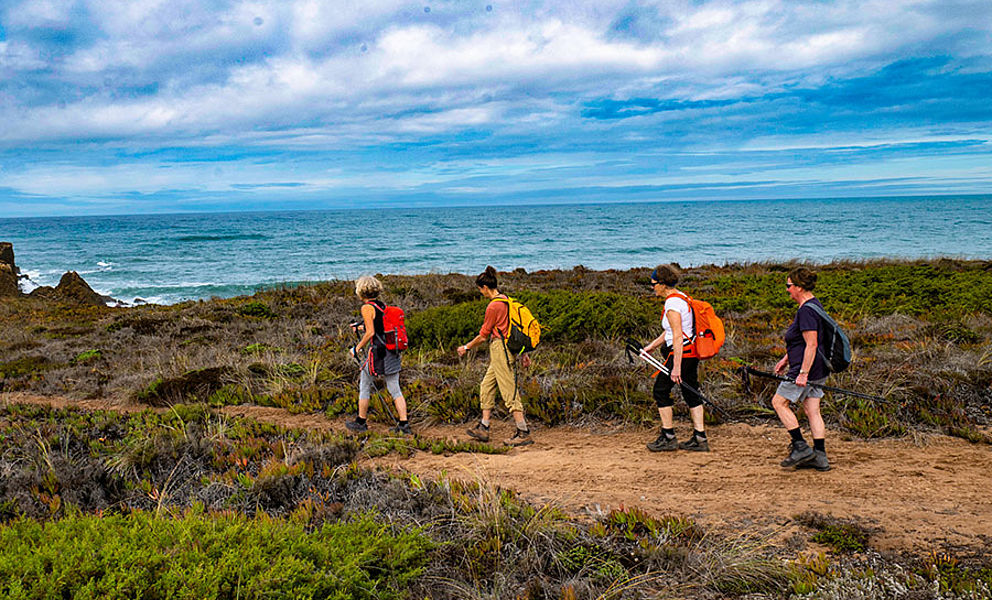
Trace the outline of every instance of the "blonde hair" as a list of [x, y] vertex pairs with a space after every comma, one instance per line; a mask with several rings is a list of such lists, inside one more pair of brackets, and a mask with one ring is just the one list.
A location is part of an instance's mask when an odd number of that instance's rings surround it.
[[366, 299], [377, 299], [383, 290], [383, 286], [375, 277], [369, 276], [362, 276], [356, 280], [355, 290], [357, 295], [361, 298]]

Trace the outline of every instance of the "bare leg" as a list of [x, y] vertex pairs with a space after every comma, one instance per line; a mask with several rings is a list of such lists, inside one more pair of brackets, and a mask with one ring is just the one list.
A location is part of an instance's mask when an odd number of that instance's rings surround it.
[[690, 414], [693, 425], [695, 431], [705, 431], [704, 418], [704, 409], [703, 404], [695, 407], [690, 408]]
[[359, 398], [358, 405], [358, 417], [364, 419], [368, 418], [367, 417], [370, 400], [369, 398]]
[[522, 411], [511, 411], [515, 422], [518, 429], [527, 430], [528, 428]]
[[404, 396], [398, 396], [394, 398], [394, 403], [397, 409], [398, 417], [400, 421], [407, 421], [407, 407]]
[[658, 407], [660, 417], [662, 424], [662, 428], [667, 429], [672, 429], [674, 425], [673, 424], [673, 408], [669, 406], [670, 407]]
[[825, 439], [825, 425], [820, 410], [820, 398], [815, 398], [807, 397], [804, 404], [804, 409], [807, 416], [813, 439]]
[[789, 400], [775, 393], [772, 399], [772, 404], [780, 420], [787, 430], [791, 430], [799, 427], [799, 423], [797, 418], [789, 406]]

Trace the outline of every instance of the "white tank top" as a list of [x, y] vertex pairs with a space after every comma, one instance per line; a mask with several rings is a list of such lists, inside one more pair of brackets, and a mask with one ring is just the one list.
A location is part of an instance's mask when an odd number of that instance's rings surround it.
[[690, 340], [694, 329], [693, 316], [689, 303], [677, 296], [672, 295], [666, 299], [664, 307], [664, 313], [662, 319], [666, 344], [671, 346], [674, 338], [672, 327], [667, 317], [668, 311], [675, 311], [679, 313], [681, 317], [681, 323], [683, 335], [683, 343]]

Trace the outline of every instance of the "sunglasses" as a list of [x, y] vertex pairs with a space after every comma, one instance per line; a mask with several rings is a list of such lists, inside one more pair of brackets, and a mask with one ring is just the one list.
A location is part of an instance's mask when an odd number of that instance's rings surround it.
[[785, 285], [786, 289], [790, 289], [792, 287], [797, 285], [793, 283], [786, 283]]

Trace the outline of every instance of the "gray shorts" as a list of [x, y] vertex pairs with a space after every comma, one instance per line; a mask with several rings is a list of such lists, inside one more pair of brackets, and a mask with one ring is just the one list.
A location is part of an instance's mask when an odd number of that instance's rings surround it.
[[822, 384], [827, 380], [825, 378], [814, 380], [810, 380], [806, 386], [799, 386], [791, 382], [781, 382], [776, 390], [776, 394], [787, 399], [792, 403], [798, 403], [802, 402], [807, 398], [822, 398], [824, 395], [822, 388], [812, 386], [808, 384]]

